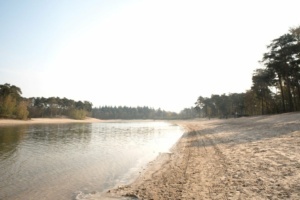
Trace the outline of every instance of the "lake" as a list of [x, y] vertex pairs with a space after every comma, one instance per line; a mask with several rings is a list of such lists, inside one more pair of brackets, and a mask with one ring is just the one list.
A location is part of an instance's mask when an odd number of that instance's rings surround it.
[[136, 178], [140, 169], [162, 152], [168, 152], [169, 150], [183, 134], [183, 128], [166, 122], [146, 121], [142, 122], [102, 123], [80, 124], [53, 124], [17, 126], [10, 126], [0, 127], [0, 199], [48, 199], [87, 199], [95, 194], [99, 195], [108, 189], [120, 185], [127, 184]]

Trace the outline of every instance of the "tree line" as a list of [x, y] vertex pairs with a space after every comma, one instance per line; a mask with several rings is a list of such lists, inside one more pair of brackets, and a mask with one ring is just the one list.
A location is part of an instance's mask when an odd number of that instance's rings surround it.
[[[168, 119], [172, 120], [173, 119], [177, 119], [182, 117], [182, 115], [175, 112], [170, 112], [159, 109], [155, 109], [147, 107], [148, 106], [140, 107], [136, 107], [118, 106], [120, 107], [113, 106], [115, 107], [109, 106], [101, 106], [103, 107], [94, 108], [92, 114], [93, 117], [101, 119], [153, 119]], [[186, 115], [186, 117], [192, 117], [187, 115]], [[189, 110], [193, 110], [195, 109], [191, 109]]]
[[132, 107], [122, 106], [116, 107], [108, 106], [104, 106], [96, 108], [92, 108], [92, 103], [88, 101], [75, 101], [71, 99], [55, 97], [51, 97], [47, 98], [43, 97], [37, 97], [25, 98], [21, 96], [22, 92], [20, 88], [14, 85], [11, 85], [6, 83], [6, 84], [0, 86], [0, 118], [21, 119], [25, 120], [29, 118], [49, 118], [65, 116], [74, 119], [83, 119], [89, 116], [101, 119], [188, 119], [196, 117], [197, 114], [193, 108], [187, 108], [180, 112], [179, 114], [175, 112], [170, 112], [163, 110], [150, 108], [146, 106], [142, 107]]
[[71, 99], [55, 97], [43, 98], [45, 97], [33, 97], [26, 100], [28, 100], [28, 104], [29, 116], [32, 118], [55, 117], [66, 116], [73, 119], [84, 119], [88, 116], [91, 116], [92, 108], [92, 103], [87, 101], [76, 101]]
[[291, 28], [289, 32], [275, 39], [267, 46], [268, 52], [264, 53], [260, 62], [264, 67], [255, 70], [252, 76], [252, 87], [244, 93], [240, 93], [217, 95], [211, 95], [210, 98], [199, 96], [196, 102], [196, 107], [195, 108], [201, 117], [220, 117], [243, 116], [265, 114], [274, 114], [287, 112], [300, 111], [300, 26], [295, 28]]
[[83, 119], [91, 115], [92, 109], [92, 103], [85, 101], [76, 101], [69, 99], [65, 98], [53, 97], [46, 98], [42, 97], [37, 97], [25, 98], [21, 96], [22, 92], [20, 88], [14, 85], [7, 84], [0, 85], [0, 118], [22, 119], [25, 120], [29, 118], [34, 118], [42, 117], [40, 118], [49, 117], [59, 117], [64, 116], [75, 119]]

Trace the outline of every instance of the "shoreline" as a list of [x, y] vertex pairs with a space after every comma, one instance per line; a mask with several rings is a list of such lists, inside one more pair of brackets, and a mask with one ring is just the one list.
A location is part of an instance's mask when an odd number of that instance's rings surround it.
[[7, 119], [0, 119], [0, 127], [3, 126], [9, 126], [22, 125], [41, 124], [56, 124], [75, 123], [105, 123], [105, 122], [109, 123], [113, 122], [118, 123], [123, 123], [140, 122], [144, 122], [161, 121], [165, 121], [163, 120], [153, 120], [149, 119], [145, 120], [135, 120], [137, 119], [132, 120], [114, 119], [105, 119], [105, 120], [89, 117], [87, 117], [87, 118], [83, 120], [79, 120], [68, 118], [32, 118], [28, 120]]
[[284, 114], [220, 120], [221, 119], [203, 120], [179, 121], [174, 123], [185, 128], [185, 133], [174, 146], [169, 154], [162, 154], [147, 165], [146, 169], [142, 169], [138, 178], [133, 182], [124, 186], [119, 186], [108, 191], [98, 199], [117, 199], [128, 198], [157, 200], [164, 199], [288, 199], [300, 199], [300, 154], [300, 112]]
[[57, 124], [74, 123], [92, 123], [107, 122], [104, 120], [102, 120], [94, 118], [87, 118], [83, 120], [78, 120], [67, 118], [33, 118], [29, 120], [24, 120], [6, 119], [0, 119], [0, 127], [3, 126], [7, 126], [22, 125], [41, 124]]

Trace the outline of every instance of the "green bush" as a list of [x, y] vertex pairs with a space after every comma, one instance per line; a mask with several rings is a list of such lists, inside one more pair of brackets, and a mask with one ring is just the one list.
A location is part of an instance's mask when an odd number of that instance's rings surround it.
[[69, 111], [69, 115], [68, 115], [70, 118], [80, 120], [85, 119], [88, 113], [88, 112], [82, 109], [72, 109]]
[[16, 113], [16, 117], [19, 119], [26, 120], [28, 117], [29, 113], [27, 109], [27, 103], [25, 101], [21, 101], [17, 106]]

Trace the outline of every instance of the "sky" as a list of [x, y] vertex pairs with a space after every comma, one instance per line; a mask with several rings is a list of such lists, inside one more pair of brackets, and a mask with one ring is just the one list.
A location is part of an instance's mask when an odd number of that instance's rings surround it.
[[20, 87], [24, 97], [59, 97], [92, 102], [94, 107], [103, 106], [145, 106], [178, 112], [183, 109], [193, 106], [199, 96], [209, 97], [213, 94], [241, 93], [251, 88], [253, 70], [262, 67], [259, 61], [267, 50], [266, 46], [274, 39], [288, 32], [290, 28], [300, 25], [300, 0], [213, 0], [209, 1], [199, 0], [60, 0], [0, 0], [0, 84], [8, 83]]

